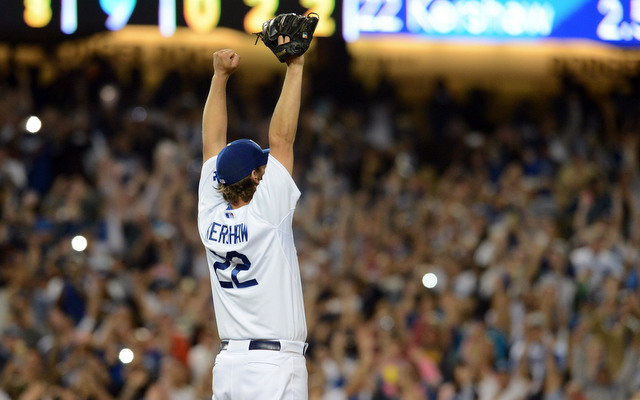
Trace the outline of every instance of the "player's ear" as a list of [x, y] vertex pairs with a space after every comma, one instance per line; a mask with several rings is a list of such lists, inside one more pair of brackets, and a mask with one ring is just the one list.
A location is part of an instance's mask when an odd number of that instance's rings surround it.
[[258, 172], [258, 170], [253, 170], [251, 173], [251, 177], [253, 182], [256, 184], [258, 184], [261, 178]]
[[261, 181], [264, 175], [265, 171], [265, 165], [261, 166], [252, 171], [251, 176], [253, 181], [257, 184]]

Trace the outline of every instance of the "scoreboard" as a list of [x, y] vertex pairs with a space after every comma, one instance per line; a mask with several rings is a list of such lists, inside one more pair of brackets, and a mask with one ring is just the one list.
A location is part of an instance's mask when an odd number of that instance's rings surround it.
[[349, 42], [384, 36], [392, 36], [398, 39], [492, 43], [510, 41], [522, 42], [584, 40], [625, 47], [640, 46], [640, 0], [3, 0], [0, 9], [0, 42], [25, 43], [51, 43], [104, 31], [118, 31], [129, 25], [152, 25], [164, 37], [172, 37], [178, 27], [184, 27], [196, 34], [206, 34], [218, 27], [226, 27], [250, 33], [260, 32], [263, 22], [279, 13], [292, 12], [303, 14], [315, 12], [321, 17], [315, 35], [321, 37], [340, 37]]

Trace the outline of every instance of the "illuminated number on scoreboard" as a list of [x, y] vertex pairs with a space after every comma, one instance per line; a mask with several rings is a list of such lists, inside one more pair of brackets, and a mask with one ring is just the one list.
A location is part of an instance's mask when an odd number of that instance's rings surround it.
[[632, 23], [633, 31], [633, 36], [636, 40], [640, 40], [640, 1], [636, 0], [631, 0], [630, 7], [630, 15]]
[[279, 0], [244, 0], [245, 4], [253, 8], [246, 14], [244, 21], [244, 28], [247, 33], [256, 33], [262, 31], [262, 26], [265, 21], [274, 17], [279, 4]]
[[[52, 18], [52, 13], [51, 0], [25, 0], [24, 3], [25, 8], [23, 16], [26, 24], [31, 27], [36, 28], [40, 28], [49, 24]], [[77, 14], [77, 0], [61, 0], [61, 4], [60, 27], [62, 32], [66, 34], [71, 34], [76, 32], [78, 23]]]
[[74, 33], [77, 29], [78, 22], [77, 15], [77, 0], [61, 0], [61, 31], [66, 34], [70, 34]]
[[34, 28], [40, 28], [48, 25], [52, 17], [51, 0], [24, 0], [24, 5], [25, 7], [23, 15], [24, 20], [27, 25]]
[[201, 33], [206, 33], [211, 31], [218, 25], [220, 17], [220, 0], [184, 0], [184, 15], [187, 25], [196, 32]]
[[308, 9], [307, 14], [312, 12], [317, 13], [319, 17], [319, 21], [314, 36], [332, 36], [335, 32], [336, 24], [334, 19], [331, 16], [335, 8], [335, 0], [300, 0], [300, 4], [304, 7]]
[[128, 22], [136, 5], [136, 0], [100, 0], [99, 2], [102, 9], [108, 16], [105, 25], [108, 29], [113, 31], [122, 29]]
[[623, 18], [623, 6], [619, 0], [599, 0], [597, 7], [599, 12], [604, 15], [604, 17], [597, 27], [596, 31], [599, 38], [606, 40], [616, 41], [621, 39], [619, 26]]
[[598, 11], [603, 15], [603, 18], [597, 27], [596, 31], [598, 38], [608, 41], [623, 41], [640, 40], [640, 2], [637, 0], [630, 0], [630, 14], [631, 22], [623, 21], [624, 15], [624, 11], [623, 4], [618, 0], [599, 0], [597, 7]]
[[176, 28], [176, 5], [175, 0], [159, 0], [158, 17], [158, 24], [159, 30], [162, 35], [166, 37], [172, 36], [175, 32]]

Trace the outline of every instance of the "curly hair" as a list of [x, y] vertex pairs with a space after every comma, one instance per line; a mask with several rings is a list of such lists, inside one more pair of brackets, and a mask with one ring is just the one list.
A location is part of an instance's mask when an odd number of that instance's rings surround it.
[[[219, 190], [225, 200], [226, 201], [233, 205], [239, 203], [240, 201], [249, 202], [252, 198], [258, 185], [252, 180], [251, 175], [250, 175], [237, 182], [229, 185], [220, 184], [218, 191]], [[261, 180], [265, 170], [265, 165], [256, 168], [256, 172], [258, 173], [259, 180]]]

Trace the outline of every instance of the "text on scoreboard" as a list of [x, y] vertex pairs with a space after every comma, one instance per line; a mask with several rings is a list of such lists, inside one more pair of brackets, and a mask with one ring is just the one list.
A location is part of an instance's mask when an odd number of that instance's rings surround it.
[[555, 39], [586, 39], [626, 46], [640, 45], [640, 0], [432, 0], [343, 0], [343, 35], [346, 41], [353, 42], [361, 36], [384, 34], [404, 34], [441, 39], [477, 39], [502, 41], [512, 39], [530, 40], [550, 38]]

